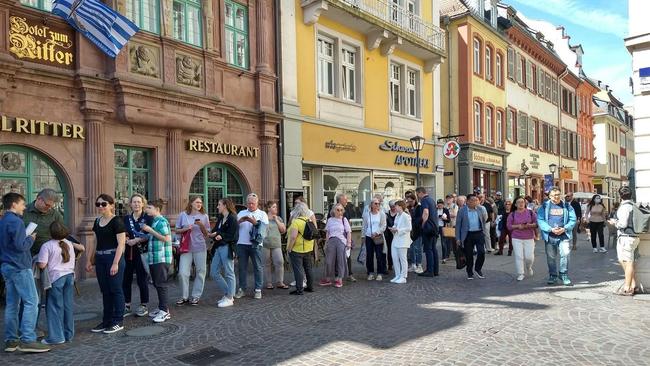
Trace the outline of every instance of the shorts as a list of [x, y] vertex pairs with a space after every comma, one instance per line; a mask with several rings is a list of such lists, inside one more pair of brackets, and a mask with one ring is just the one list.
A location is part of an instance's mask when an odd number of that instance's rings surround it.
[[630, 262], [634, 262], [635, 258], [635, 252], [640, 242], [640, 237], [623, 236], [619, 236], [617, 240], [617, 255], [619, 261]]

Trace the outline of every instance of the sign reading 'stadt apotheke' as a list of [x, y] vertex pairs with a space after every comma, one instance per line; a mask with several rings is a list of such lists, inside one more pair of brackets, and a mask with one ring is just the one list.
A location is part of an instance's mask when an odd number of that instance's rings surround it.
[[502, 157], [495, 155], [474, 151], [472, 154], [472, 162], [487, 164], [487, 165], [502, 166], [503, 162]]
[[241, 146], [233, 144], [226, 144], [218, 142], [207, 141], [195, 139], [191, 139], [187, 141], [187, 150], [191, 151], [234, 156], [250, 158], [257, 158], [259, 154], [259, 148], [247, 146]]
[[[415, 154], [415, 151], [412, 147], [400, 145], [399, 142], [395, 141], [385, 140], [379, 147], [380, 150], [398, 152], [410, 154]], [[400, 165], [411, 166], [416, 167], [418, 164], [417, 157], [413, 156], [406, 156], [399, 154], [395, 158], [394, 165]], [[419, 166], [422, 168], [428, 168], [430, 160], [426, 158], [419, 158]]]
[[30, 19], [19, 16], [10, 16], [10, 27], [8, 35], [10, 47], [10, 52], [20, 59], [48, 65], [66, 68], [74, 68], [74, 51], [73, 44], [74, 34], [67, 26], [56, 28], [54, 24], [43, 25], [42, 19]]
[[20, 117], [12, 118], [2, 115], [1, 118], [0, 129], [0, 133], [9, 132], [22, 134], [41, 135], [45, 135], [57, 137], [76, 139], [85, 139], [84, 134], [84, 127], [79, 125], [59, 122], [52, 122], [40, 120], [21, 118]]

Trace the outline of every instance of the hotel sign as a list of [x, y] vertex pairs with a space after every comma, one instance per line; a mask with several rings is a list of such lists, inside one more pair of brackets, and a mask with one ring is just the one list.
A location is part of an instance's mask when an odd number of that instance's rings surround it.
[[259, 148], [247, 146], [241, 146], [233, 144], [229, 144], [195, 139], [191, 139], [187, 141], [187, 150], [190, 151], [232, 156], [250, 158], [257, 158], [259, 155]]
[[84, 127], [80, 125], [58, 122], [52, 122], [41, 120], [21, 118], [21, 117], [12, 118], [2, 115], [1, 118], [0, 129], [0, 133], [9, 132], [22, 134], [41, 135], [84, 140]]
[[70, 69], [74, 67], [74, 50], [73, 45], [74, 33], [67, 27], [57, 28], [53, 25], [42, 25], [42, 20], [33, 20], [18, 16], [10, 16], [10, 27], [8, 36], [10, 46], [9, 51], [18, 58], [33, 62]]

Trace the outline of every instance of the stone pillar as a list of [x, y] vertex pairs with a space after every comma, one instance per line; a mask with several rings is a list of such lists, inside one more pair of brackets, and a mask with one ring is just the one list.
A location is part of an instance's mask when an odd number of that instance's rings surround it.
[[274, 170], [275, 165], [273, 161], [277, 161], [277, 154], [274, 154], [275, 151], [274, 146], [277, 142], [277, 138], [272, 136], [262, 136], [260, 140], [261, 146], [260, 160], [261, 166], [261, 190], [260, 194], [263, 202], [276, 198], [274, 194], [274, 189], [277, 184], [275, 177]]
[[96, 215], [96, 210], [94, 205], [95, 199], [100, 193], [105, 193], [105, 170], [103, 164], [104, 158], [104, 131], [103, 124], [104, 112], [84, 111], [86, 123], [85, 131], [86, 135], [85, 154], [86, 163], [85, 166], [85, 184], [87, 200], [85, 210], [85, 216], [89, 217], [93, 220]]
[[182, 129], [173, 129], [168, 131], [167, 144], [167, 196], [168, 202], [166, 210], [168, 216], [173, 216], [178, 214], [183, 208], [184, 196], [184, 192], [182, 188], [182, 178], [183, 170], [181, 165], [183, 152]]
[[273, 30], [274, 26], [273, 22], [274, 18], [272, 13], [273, 9], [272, 3], [268, 0], [258, 0], [256, 4], [256, 36], [257, 58], [257, 71], [269, 74], [273, 73], [270, 67], [271, 61], [268, 56], [272, 53], [268, 51], [273, 48], [274, 39], [268, 36], [274, 34]]

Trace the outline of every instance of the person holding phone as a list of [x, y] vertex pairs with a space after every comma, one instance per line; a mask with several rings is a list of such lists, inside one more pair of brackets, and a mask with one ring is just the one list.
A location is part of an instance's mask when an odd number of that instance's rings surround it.
[[[204, 288], [205, 279], [207, 268], [207, 247], [206, 240], [210, 226], [209, 219], [206, 213], [201, 196], [191, 197], [185, 210], [180, 215], [176, 224], [176, 234], [182, 234], [191, 230], [189, 252], [180, 255], [179, 272], [182, 292], [182, 296], [175, 304], [181, 306], [188, 303], [192, 305], [198, 305], [201, 296]], [[196, 270], [196, 274], [190, 299], [189, 284], [191, 270], [193, 262]]]

